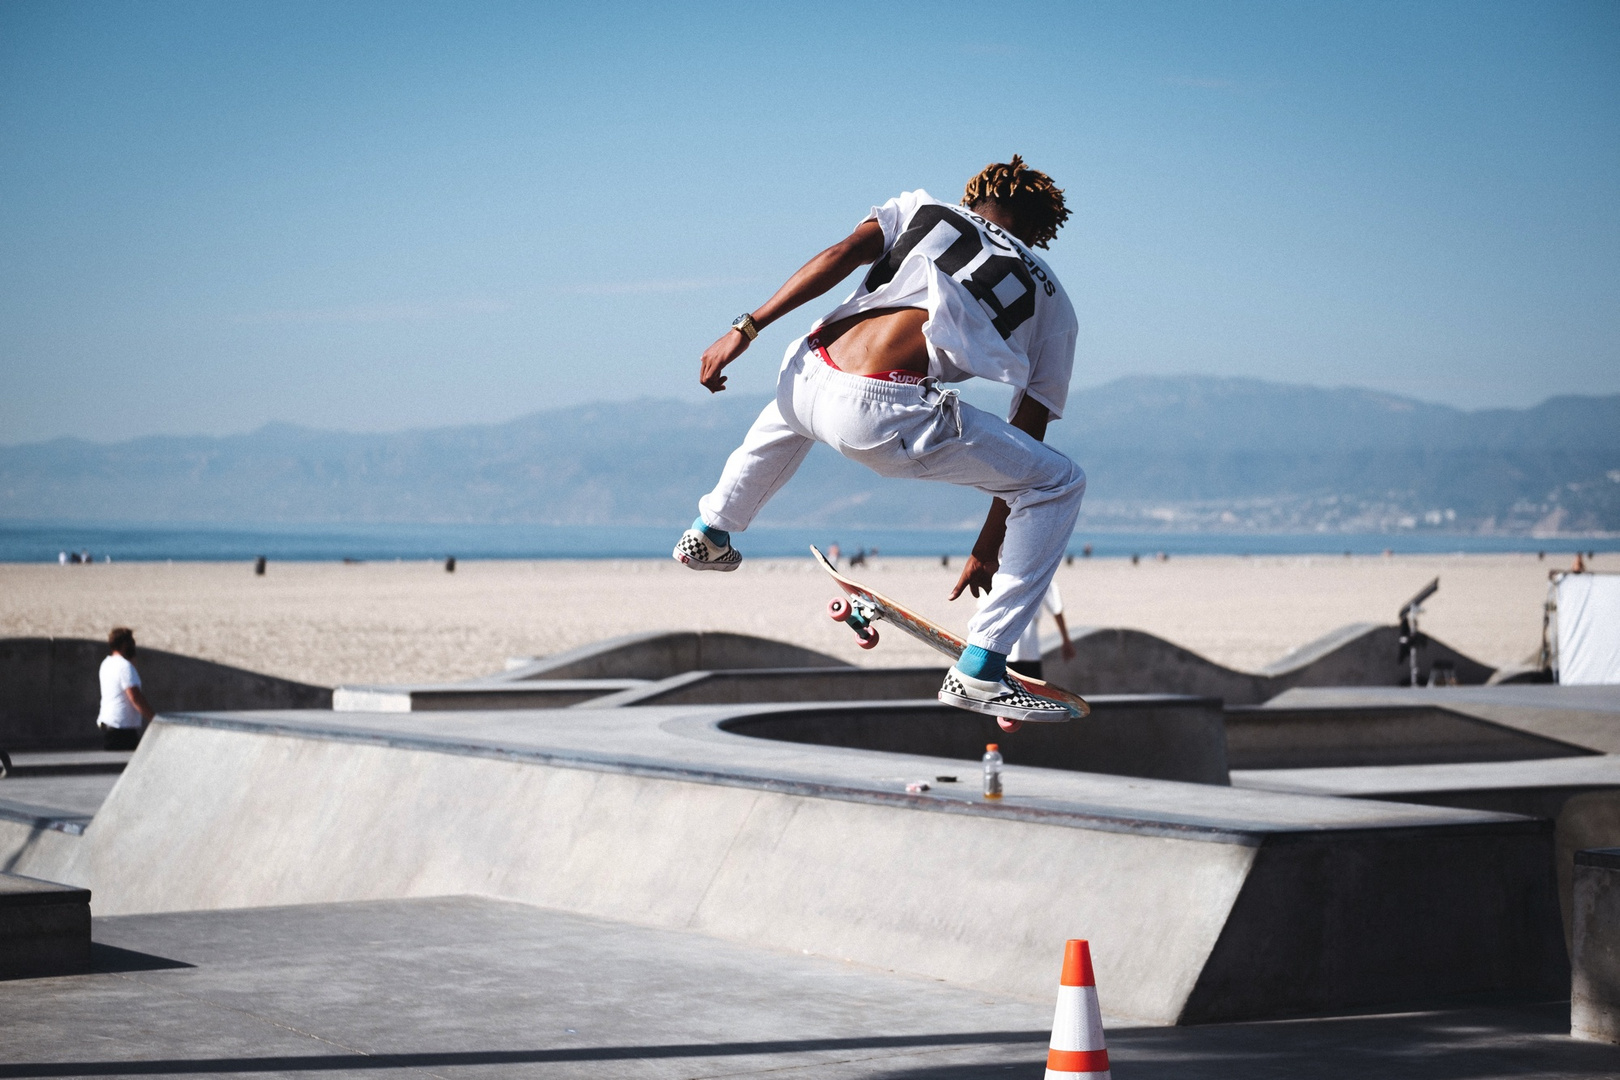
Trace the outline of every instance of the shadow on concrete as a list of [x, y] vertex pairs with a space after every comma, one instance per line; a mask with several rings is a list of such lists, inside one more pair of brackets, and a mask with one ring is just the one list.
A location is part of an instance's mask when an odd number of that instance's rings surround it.
[[1554, 1002], [1503, 1009], [1466, 1009], [1388, 1015], [1225, 1025], [1175, 1029], [1137, 1028], [1109, 1032], [1111, 1055], [1129, 1066], [1129, 1075], [1137, 1080], [1291, 1076], [1322, 1078], [1458, 1080], [1509, 1076], [1613, 1077], [1620, 1068], [1620, 1049], [1569, 1038], [1568, 1002]]
[[[1498, 1077], [1613, 1077], [1620, 1073], [1620, 1047], [1570, 1039], [1568, 1003], [1558, 1002], [1503, 1009], [1452, 1010], [1426, 1013], [1192, 1027], [1110, 1029], [1107, 1036], [1114, 1073], [1136, 1080], [1243, 1080], [1310, 1077], [1314, 1080], [1420, 1080], [1481, 1080]], [[873, 1080], [962, 1080], [989, 1075], [1020, 1080], [1044, 1075], [1044, 1056], [1021, 1062], [916, 1066], [872, 1072]]]
[[93, 942], [91, 948], [91, 968], [93, 972], [106, 974], [145, 971], [194, 968], [196, 965], [185, 962], [110, 945]]
[[75, 975], [92, 975], [193, 968], [193, 964], [122, 948], [92, 942], [90, 948], [90, 964], [81, 971], [63, 972], [58, 970], [14, 975], [0, 975], [0, 981], [9, 982], [43, 978], [60, 978]]
[[108, 1061], [76, 1061], [0, 1064], [0, 1078], [285, 1072], [307, 1072], [531, 1064], [648, 1059], [699, 1058], [933, 1047], [960, 1047], [1017, 1044], [1046, 1045], [1050, 1036], [1046, 1030], [962, 1032], [893, 1036], [714, 1043], [691, 1043], [490, 1051], [313, 1055]]

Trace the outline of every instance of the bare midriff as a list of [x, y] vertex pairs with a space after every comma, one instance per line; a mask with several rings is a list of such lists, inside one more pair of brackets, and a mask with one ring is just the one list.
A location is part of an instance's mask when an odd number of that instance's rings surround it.
[[906, 371], [926, 376], [928, 370], [928, 351], [922, 328], [928, 317], [926, 310], [913, 308], [894, 308], [867, 311], [837, 321], [820, 328], [815, 335], [837, 369], [853, 375], [875, 375], [895, 371]]

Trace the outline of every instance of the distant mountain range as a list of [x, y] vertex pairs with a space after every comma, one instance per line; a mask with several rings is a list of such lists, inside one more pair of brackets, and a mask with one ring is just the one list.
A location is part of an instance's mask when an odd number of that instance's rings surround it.
[[[1090, 480], [1083, 519], [1089, 527], [1356, 532], [1423, 530], [1551, 534], [1620, 531], [1620, 396], [1555, 398], [1530, 408], [1467, 412], [1377, 392], [1198, 377], [1132, 377], [1075, 393], [1049, 439], [1086, 467]], [[110, 445], [67, 439], [0, 448], [0, 518], [19, 520], [265, 522], [524, 522], [562, 524], [678, 524], [684, 522], [763, 402], [726, 394], [701, 402], [642, 400], [545, 411], [505, 423], [379, 434], [346, 434], [279, 424], [228, 437], [148, 437]], [[982, 520], [984, 497], [938, 485], [884, 480], [818, 446], [760, 523], [955, 526]]]

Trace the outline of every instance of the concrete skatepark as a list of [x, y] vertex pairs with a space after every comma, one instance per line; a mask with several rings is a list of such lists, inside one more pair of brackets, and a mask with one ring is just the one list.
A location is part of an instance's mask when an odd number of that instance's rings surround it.
[[[1614, 1075], [1620, 1050], [1568, 1038], [1575, 911], [1597, 911], [1576, 875], [1575, 851], [1620, 844], [1620, 696], [1604, 688], [1482, 685], [1492, 673], [1452, 661], [1474, 687], [1395, 687], [1377, 629], [1342, 633], [1228, 701], [1166, 642], [1154, 687], [1095, 694], [1093, 721], [1002, 736], [989, 721], [926, 700], [941, 670], [855, 668], [795, 646], [726, 634], [638, 635], [456, 684], [335, 688], [328, 707], [256, 701], [167, 710], [132, 757], [21, 750], [0, 790], [0, 870], [60, 884], [65, 908], [90, 890], [97, 946], [86, 974], [0, 982], [0, 1012], [22, 986], [51, 987], [70, 1011], [95, 980], [139, 979], [240, 997], [223, 973], [252, 961], [236, 937], [319, 938], [347, 919], [385, 958], [364, 963], [343, 935], [307, 960], [355, 995], [422, 964], [400, 940], [444, 916], [530, 925], [538, 943], [567, 937], [584, 954], [636, 935], [671, 953], [669, 980], [693, 981], [684, 1032], [613, 1044], [517, 1040], [462, 986], [445, 1016], [466, 1016], [435, 1045], [341, 1007], [332, 1022], [368, 1028], [400, 1068], [567, 1068], [581, 1075], [709, 1075], [697, 1045], [728, 1045], [726, 1072], [803, 1067], [838, 1075], [955, 1076], [1039, 1068], [1062, 939], [1088, 937], [1120, 1075], [1250, 1075], [1259, 1044], [1317, 1076], [1320, 1049], [1352, 1031], [1385, 1031], [1392, 1053], [1381, 1075]], [[820, 984], [893, 1001], [887, 1012], [810, 993], [803, 1015], [833, 1019], [751, 1036], [768, 1012], [702, 972], [711, 957], [752, 957], [749, 985], [790, 998]], [[260, 1065], [233, 1069], [231, 1053], [166, 1055], [174, 1071], [344, 1071], [344, 1062], [277, 1064], [276, 1039], [218, 1034]], [[1404, 1072], [1392, 1049], [1444, 1046], [1463, 1060], [1496, 1047], [1500, 1071]], [[519, 978], [470, 933], [444, 947], [460, 983]], [[989, 740], [1006, 751], [1008, 797], [998, 806], [978, 798], [978, 755]], [[619, 975], [570, 983], [578, 1008], [620, 1000]], [[254, 985], [269, 1016], [288, 1006], [289, 986]], [[38, 712], [7, 719], [13, 730], [50, 731]], [[718, 1023], [694, 1001], [729, 1000]], [[85, 1059], [86, 1074], [112, 1075], [113, 1064]], [[406, 1010], [432, 1011], [422, 988]], [[1123, 634], [1087, 634], [1117, 650]], [[534, 977], [561, 978], [542, 956]], [[623, 1072], [630, 1057], [664, 1063]]]

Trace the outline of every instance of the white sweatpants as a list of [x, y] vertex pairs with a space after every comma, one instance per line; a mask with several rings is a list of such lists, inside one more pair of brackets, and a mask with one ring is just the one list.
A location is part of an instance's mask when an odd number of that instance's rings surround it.
[[779, 377], [777, 398], [761, 412], [739, 448], [729, 458], [717, 486], [699, 501], [699, 514], [706, 525], [728, 531], [744, 531], [765, 504], [798, 468], [814, 441], [823, 442], [885, 477], [910, 477], [969, 486], [1008, 502], [1011, 512], [990, 598], [970, 620], [968, 643], [996, 653], [1009, 653], [1038, 610], [1071, 536], [1086, 485], [1085, 473], [1069, 458], [995, 416], [960, 402], [958, 394], [930, 379], [921, 385], [893, 383], [842, 372], [824, 363], [802, 339], [791, 346]]

